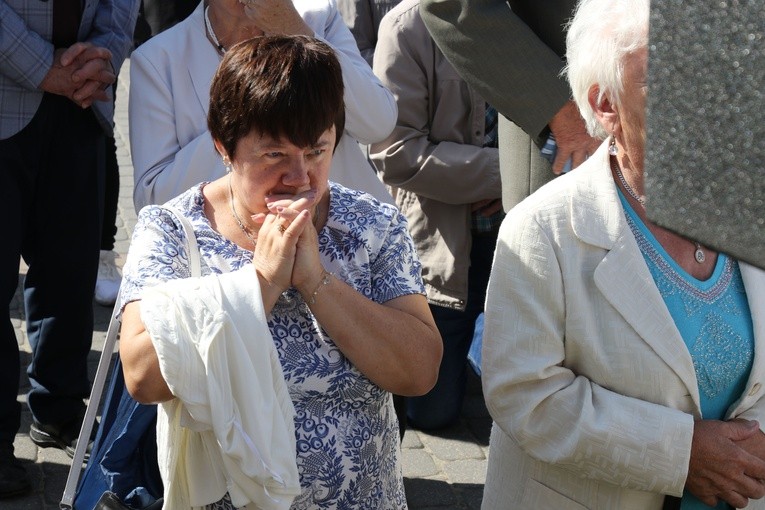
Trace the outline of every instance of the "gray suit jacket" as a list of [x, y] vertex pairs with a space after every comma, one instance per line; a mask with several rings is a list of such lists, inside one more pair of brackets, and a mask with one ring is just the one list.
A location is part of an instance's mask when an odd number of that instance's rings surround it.
[[[39, 107], [44, 93], [38, 88], [53, 63], [54, 48], [51, 42], [53, 2], [45, 2], [22, 0], [0, 0], [0, 75], [0, 139], [6, 139], [17, 133], [30, 122]], [[140, 2], [136, 0], [85, 0], [78, 35], [78, 41], [85, 41], [111, 50], [113, 69], [118, 70], [132, 46], [132, 35]], [[112, 135], [113, 117], [113, 101], [99, 101], [94, 103], [92, 108], [105, 133]]]
[[565, 52], [565, 24], [576, 4], [576, 0], [554, 0], [547, 2], [524, 0], [511, 0], [512, 11], [504, 0], [421, 0], [421, 16], [437, 44], [462, 77], [507, 119], [500, 118], [500, 170], [502, 174], [503, 202], [506, 211], [553, 177], [549, 163], [540, 157], [539, 150], [548, 135], [547, 123], [570, 97], [568, 84], [559, 75], [563, 65], [562, 57]]

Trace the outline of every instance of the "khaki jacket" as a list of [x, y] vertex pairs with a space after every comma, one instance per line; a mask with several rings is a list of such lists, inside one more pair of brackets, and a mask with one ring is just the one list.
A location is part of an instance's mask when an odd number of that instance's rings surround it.
[[483, 147], [485, 120], [485, 102], [456, 72], [434, 43], [419, 15], [419, 0], [404, 0], [382, 19], [374, 62], [374, 72], [395, 97], [398, 105], [398, 117], [395, 129], [387, 139], [371, 146], [371, 157], [380, 172], [385, 183], [393, 187], [397, 205], [407, 217], [410, 231], [423, 266], [423, 276], [430, 304], [464, 310], [467, 296], [467, 283], [471, 244], [471, 204], [483, 199], [495, 199], [501, 196], [498, 149]]

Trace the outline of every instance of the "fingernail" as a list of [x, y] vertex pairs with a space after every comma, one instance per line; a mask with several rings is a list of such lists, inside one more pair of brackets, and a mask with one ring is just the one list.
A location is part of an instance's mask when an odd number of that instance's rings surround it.
[[279, 207], [276, 207], [276, 209], [278, 213], [282, 213], [283, 212], [285, 208], [281, 206], [277, 206]]

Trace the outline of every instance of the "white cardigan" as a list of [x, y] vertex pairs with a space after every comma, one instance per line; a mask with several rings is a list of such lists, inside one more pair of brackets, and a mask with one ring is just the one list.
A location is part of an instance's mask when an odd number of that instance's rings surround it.
[[294, 430], [294, 410], [267, 323], [256, 272], [250, 264], [237, 271], [225, 274], [171, 281], [145, 290], [141, 303], [141, 317], [156, 349], [162, 374], [175, 399], [158, 406], [157, 437], [159, 466], [164, 485], [164, 508], [170, 510], [196, 508], [218, 501], [228, 492], [235, 507], [286, 510], [300, 490]]
[[[129, 119], [131, 150], [134, 173], [134, 204], [137, 211], [147, 204], [162, 204], [200, 182], [213, 180], [226, 174], [221, 159], [215, 149], [207, 127], [210, 85], [221, 58], [206, 37], [202, 2], [185, 21], [154, 37], [134, 51], [130, 59], [130, 82]], [[394, 128], [397, 117], [397, 107], [392, 94], [381, 84], [359, 52], [354, 39], [335, 7], [334, 0], [294, 0], [295, 7], [317, 37], [329, 44], [335, 51], [342, 68], [346, 114], [345, 130], [333, 157], [330, 179], [347, 187], [367, 192], [384, 202], [393, 203], [393, 199], [377, 176], [357, 143], [369, 144], [383, 140]]]

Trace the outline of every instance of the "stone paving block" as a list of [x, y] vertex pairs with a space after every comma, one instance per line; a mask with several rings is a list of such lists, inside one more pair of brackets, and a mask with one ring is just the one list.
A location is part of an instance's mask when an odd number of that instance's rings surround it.
[[407, 429], [405, 433], [401, 446], [402, 450], [410, 449], [423, 448], [423, 445], [419, 437], [419, 433], [415, 430], [411, 429]]
[[485, 457], [482, 449], [474, 442], [474, 438], [464, 429], [450, 430], [450, 432], [441, 436], [421, 436], [424, 445], [431, 450], [434, 455], [438, 458], [445, 461], [449, 461], [461, 459], [484, 459]]
[[466, 460], [457, 460], [443, 463], [444, 469], [449, 481], [453, 483], [482, 485], [485, 481], [487, 466], [487, 460], [468, 459]]
[[127, 188], [123, 187], [120, 187], [118, 195], [120, 199], [129, 199], [132, 203], [133, 195], [132, 189]]
[[410, 449], [405, 451], [402, 457], [402, 468], [405, 477], [416, 478], [433, 476], [439, 474], [440, 470], [429, 453], [423, 449]]

